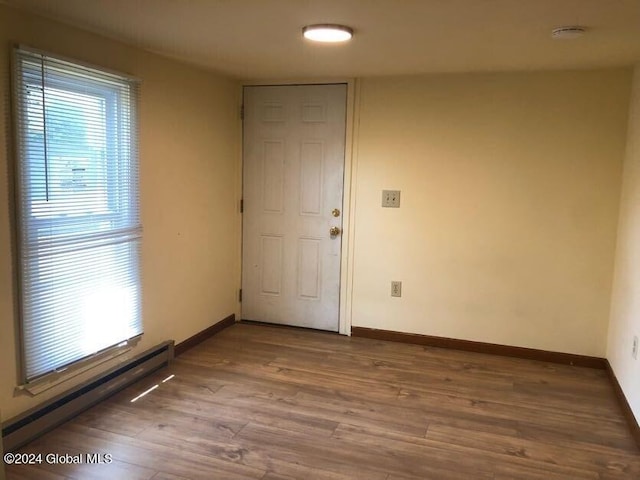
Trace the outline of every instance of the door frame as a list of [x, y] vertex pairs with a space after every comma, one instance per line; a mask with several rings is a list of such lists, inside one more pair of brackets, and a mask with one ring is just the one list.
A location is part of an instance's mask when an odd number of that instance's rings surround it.
[[[243, 81], [240, 85], [240, 105], [244, 105], [244, 87], [253, 86], [284, 86], [307, 85], [347, 84], [344, 173], [342, 214], [342, 239], [340, 269], [339, 322], [338, 334], [351, 336], [352, 314], [353, 278], [354, 257], [353, 252], [355, 240], [355, 234], [354, 230], [357, 157], [357, 118], [359, 118], [359, 82], [352, 78], [327, 78], [310, 80], [298, 79], [276, 80], [267, 82], [254, 80]], [[240, 186], [240, 200], [243, 196], [244, 142], [241, 141], [239, 178]], [[240, 269], [239, 288], [242, 288], [243, 251], [240, 246]], [[242, 216], [240, 216], [240, 245], [243, 241]], [[243, 119], [240, 119], [241, 139], [244, 135]], [[239, 301], [238, 310], [242, 319], [242, 305]]]

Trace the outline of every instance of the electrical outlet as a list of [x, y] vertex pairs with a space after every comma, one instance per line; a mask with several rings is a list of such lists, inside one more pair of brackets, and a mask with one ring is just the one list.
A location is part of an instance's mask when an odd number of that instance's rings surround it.
[[401, 297], [402, 295], [402, 282], [400, 281], [392, 281], [391, 284], [391, 296], [394, 297]]
[[638, 349], [638, 336], [634, 336], [633, 338], [632, 355], [634, 359], [637, 359]]
[[382, 190], [382, 207], [389, 208], [400, 208], [400, 190]]

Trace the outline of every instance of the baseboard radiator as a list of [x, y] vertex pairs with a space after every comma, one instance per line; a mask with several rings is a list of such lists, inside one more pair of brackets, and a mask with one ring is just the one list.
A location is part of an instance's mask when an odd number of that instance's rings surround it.
[[12, 452], [46, 432], [74, 417], [80, 413], [135, 382], [161, 368], [168, 365], [174, 357], [174, 341], [166, 341], [128, 360], [125, 364], [121, 364], [48, 401], [44, 404], [7, 421], [6, 425], [2, 425], [2, 439], [5, 452]]

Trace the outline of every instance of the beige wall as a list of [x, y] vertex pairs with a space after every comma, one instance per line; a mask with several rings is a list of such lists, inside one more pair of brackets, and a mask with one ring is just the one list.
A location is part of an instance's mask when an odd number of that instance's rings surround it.
[[[605, 355], [620, 184], [630, 85], [629, 69], [599, 71], [425, 76], [421, 77], [367, 78], [360, 82], [359, 125], [356, 130], [357, 150], [353, 325], [598, 356]], [[381, 189], [401, 189], [401, 209], [381, 209]], [[403, 298], [390, 298], [390, 280], [403, 281]]]
[[632, 354], [633, 336], [640, 336], [640, 65], [635, 69], [630, 109], [627, 148], [625, 157], [614, 282], [608, 343], [607, 357], [637, 419], [640, 423], [640, 358], [633, 359]]
[[238, 114], [239, 90], [236, 82], [78, 30], [0, 6], [0, 184], [0, 406], [5, 420], [74, 384], [74, 380], [33, 399], [24, 396], [14, 397], [16, 373], [14, 294], [10, 245], [8, 152], [9, 90], [8, 84], [9, 42], [17, 42], [134, 75], [142, 79], [140, 111], [140, 147], [142, 219], [144, 230], [142, 276], [145, 335], [133, 355], [169, 338], [180, 342], [237, 310], [236, 294], [239, 281], [239, 229], [238, 198], [240, 132]]

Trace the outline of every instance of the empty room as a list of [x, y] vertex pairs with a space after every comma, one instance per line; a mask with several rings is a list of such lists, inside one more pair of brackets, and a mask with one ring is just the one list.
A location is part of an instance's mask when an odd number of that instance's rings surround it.
[[640, 478], [640, 0], [0, 0], [0, 480], [240, 480], [419, 480], [611, 480]]

